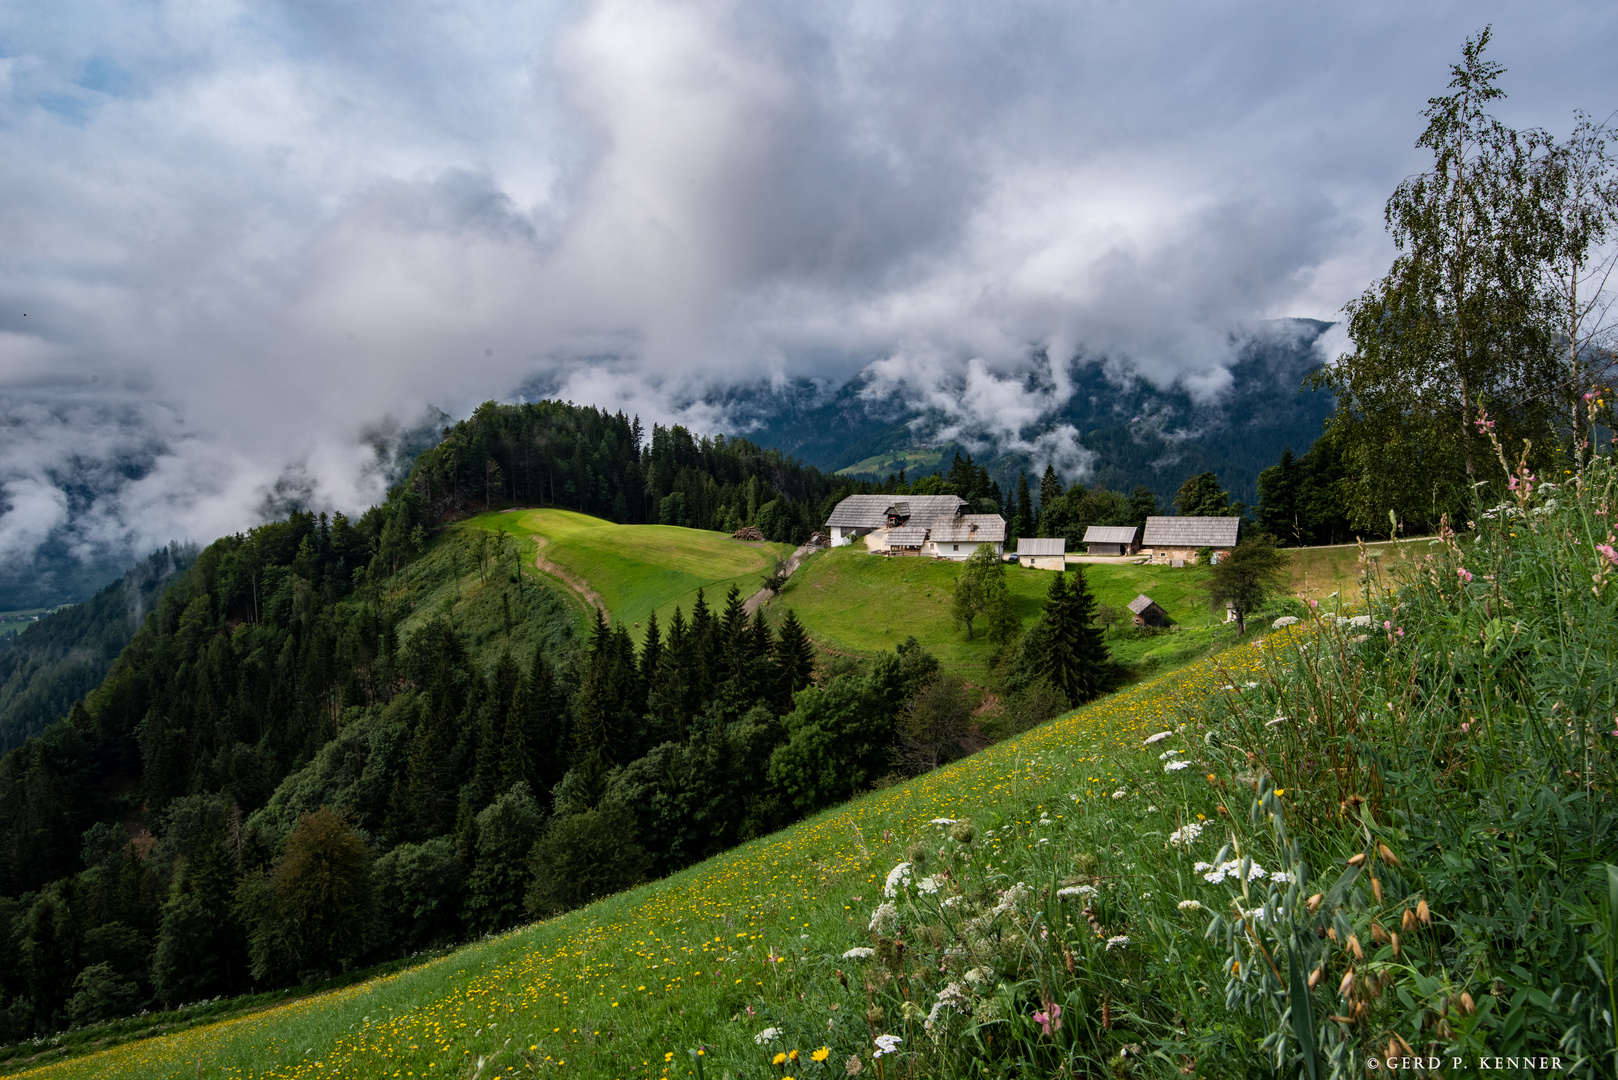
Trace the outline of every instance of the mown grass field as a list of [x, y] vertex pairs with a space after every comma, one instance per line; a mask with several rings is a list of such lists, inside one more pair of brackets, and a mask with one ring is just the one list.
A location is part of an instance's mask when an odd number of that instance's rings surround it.
[[[972, 818], [983, 832], [977, 854], [987, 872], [1066, 874], [1075, 851], [1094, 850], [1110, 861], [1167, 876], [1189, 873], [1162, 838], [1182, 822], [1222, 812], [1220, 793], [1194, 769], [1165, 773], [1145, 735], [1175, 728], [1212, 695], [1234, 691], [1263, 665], [1265, 643], [1254, 642], [1140, 684], [917, 780], [876, 792], [673, 876], [549, 921], [474, 945], [423, 966], [296, 1003], [20, 1073], [50, 1078], [227, 1077], [239, 1078], [462, 1077], [497, 1080], [534, 1075], [629, 1078], [694, 1075], [690, 1051], [703, 1046], [706, 1077], [784, 1075], [767, 1063], [777, 1050], [802, 1050], [793, 1076], [840, 1076], [846, 1058], [872, 1050], [859, 969], [843, 953], [868, 941], [864, 926], [887, 874], [915, 838], [936, 842], [935, 818]], [[1175, 908], [1176, 895], [1163, 892], [1152, 910], [1189, 953], [1206, 951], [1200, 916]], [[780, 1028], [776, 1042], [762, 1048], [755, 1039], [767, 1025]], [[918, 1027], [892, 1027], [910, 1040], [925, 1039]]]
[[[960, 563], [920, 558], [881, 558], [853, 546], [819, 552], [810, 557], [778, 597], [770, 602], [771, 619], [778, 622], [788, 607], [794, 609], [815, 641], [827, 650], [865, 657], [893, 648], [912, 634], [947, 666], [965, 672], [986, 667], [995, 647], [984, 638], [981, 622], [972, 640], [952, 619], [952, 599]], [[1118, 564], [1084, 564], [1085, 579], [1097, 600], [1121, 608], [1144, 591], [1162, 606], [1181, 628], [1180, 632], [1110, 642], [1118, 658], [1132, 664], [1160, 650], [1182, 650], [1194, 641], [1199, 648], [1211, 642], [1218, 622], [1201, 593], [1207, 569]], [[1006, 579], [1016, 613], [1026, 628], [1039, 618], [1054, 572], [1006, 566]]]
[[[1287, 549], [1292, 563], [1290, 593], [1302, 599], [1323, 599], [1337, 593], [1350, 603], [1362, 591], [1364, 569], [1360, 564], [1360, 551], [1356, 544]], [[1380, 589], [1386, 589], [1393, 583], [1387, 572], [1404, 559], [1419, 559], [1431, 549], [1432, 538], [1421, 537], [1390, 543], [1386, 541], [1368, 544], [1366, 550], [1372, 561], [1372, 568], [1381, 578]]]
[[793, 550], [791, 544], [747, 543], [715, 532], [656, 525], [621, 525], [568, 510], [538, 509], [480, 515], [464, 523], [462, 527], [509, 534], [523, 545], [525, 566], [532, 567], [536, 553], [585, 582], [601, 596], [613, 618], [639, 630], [653, 610], [665, 625], [676, 605], [689, 613], [699, 587], [712, 607], [720, 606], [731, 584], [738, 586], [744, 597], [755, 593], [777, 559], [787, 559]]

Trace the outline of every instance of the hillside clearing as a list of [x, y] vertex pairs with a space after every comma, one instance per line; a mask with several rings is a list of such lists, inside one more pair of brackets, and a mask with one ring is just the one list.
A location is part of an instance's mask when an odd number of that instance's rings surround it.
[[[523, 545], [525, 564], [532, 566], [537, 555], [593, 588], [612, 618], [634, 628], [637, 641], [646, 618], [654, 611], [665, 624], [676, 605], [689, 612], [699, 588], [711, 606], [717, 606], [733, 583], [749, 597], [779, 559], [786, 560], [794, 549], [788, 544], [742, 542], [717, 532], [660, 525], [620, 525], [573, 511], [538, 509], [480, 515], [468, 520], [462, 527], [509, 534]], [[562, 581], [577, 595], [577, 587], [567, 578]], [[545, 540], [542, 553], [536, 541]]]

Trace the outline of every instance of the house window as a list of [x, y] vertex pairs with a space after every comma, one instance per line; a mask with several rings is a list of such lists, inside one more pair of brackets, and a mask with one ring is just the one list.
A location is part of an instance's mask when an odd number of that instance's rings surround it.
[[958, 552], [959, 550], [959, 545], [957, 544], [952, 545], [952, 550]]

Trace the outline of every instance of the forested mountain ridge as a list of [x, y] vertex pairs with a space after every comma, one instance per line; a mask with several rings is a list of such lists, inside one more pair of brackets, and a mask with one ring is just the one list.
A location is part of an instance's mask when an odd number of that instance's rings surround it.
[[195, 559], [195, 548], [175, 544], [150, 555], [84, 603], [70, 606], [45, 616], [11, 639], [0, 639], [0, 753], [6, 752], [68, 712], [73, 702], [98, 685], [123, 647], [127, 644], [171, 580]]
[[[1169, 505], [1184, 477], [1207, 471], [1217, 472], [1233, 497], [1251, 506], [1256, 500], [1257, 473], [1274, 463], [1288, 445], [1300, 456], [1317, 440], [1334, 403], [1329, 392], [1303, 389], [1303, 381], [1323, 360], [1316, 342], [1332, 324], [1308, 319], [1283, 319], [1264, 324], [1235, 343], [1228, 387], [1212, 395], [1195, 396], [1183, 381], [1162, 389], [1099, 356], [1076, 355], [1067, 366], [1074, 393], [1022, 436], [1030, 439], [1063, 423], [1077, 430], [1080, 444], [1097, 455], [1084, 484], [1126, 491], [1144, 484], [1163, 505]], [[731, 390], [715, 396], [737, 430], [824, 469], [835, 470], [876, 455], [914, 445], [953, 443], [979, 447], [975, 454], [1001, 488], [1011, 491], [1021, 470], [1040, 475], [1046, 465], [1023, 454], [1002, 452], [993, 436], [939, 410], [917, 406], [901, 387], [878, 393], [870, 376], [862, 373], [840, 387], [812, 380]], [[1030, 371], [1032, 384], [1049, 378]]]

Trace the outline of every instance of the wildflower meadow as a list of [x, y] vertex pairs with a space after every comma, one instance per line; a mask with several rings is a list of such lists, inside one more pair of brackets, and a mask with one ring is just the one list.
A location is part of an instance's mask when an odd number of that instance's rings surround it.
[[1556, 486], [1508, 466], [1516, 485], [1463, 536], [1446, 531], [1366, 576], [1360, 609], [1349, 617], [1316, 609], [1261, 638], [1113, 695], [950, 766], [866, 796], [669, 878], [397, 974], [298, 1003], [24, 1073], [38, 1076], [419, 1077], [764, 1077], [1359, 1076], [1389, 1060], [1444, 1060], [1444, 1076], [1473, 1074], [1491, 1059], [1556, 1062], [1562, 1076], [1611, 1076], [1618, 1061], [1618, 870], [1612, 867], [1618, 709], [1614, 471], [1603, 458]]

